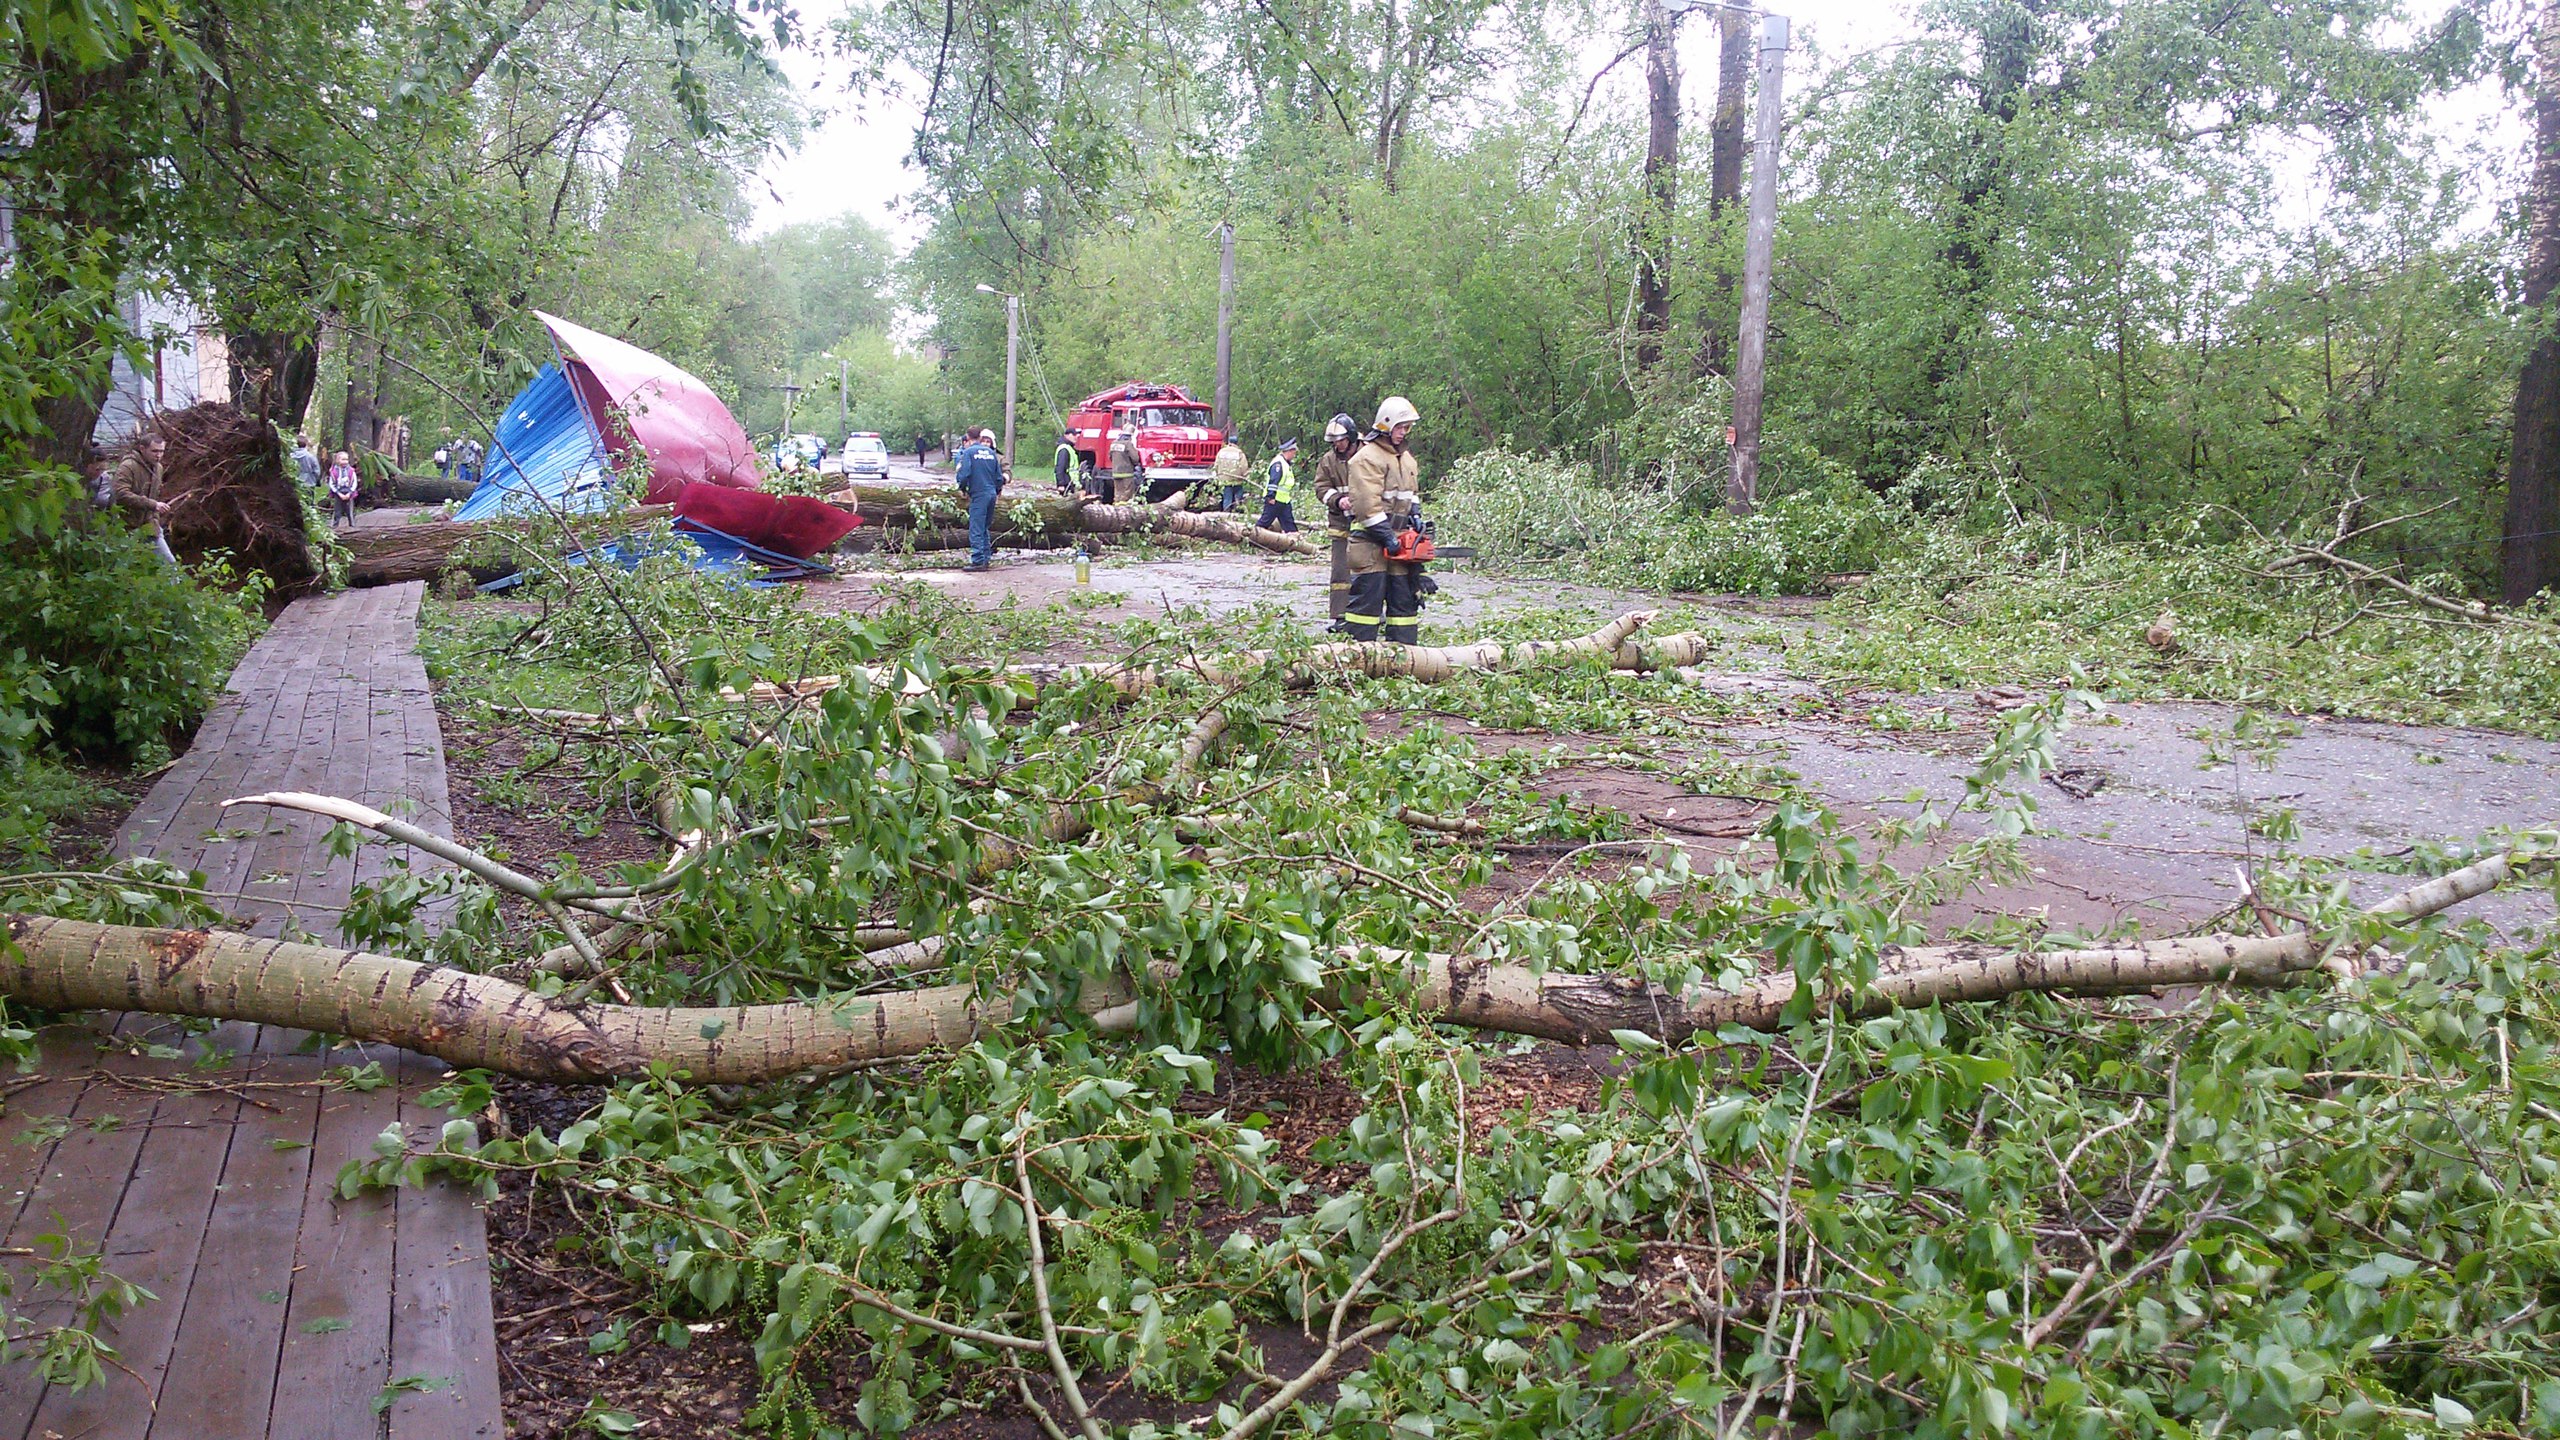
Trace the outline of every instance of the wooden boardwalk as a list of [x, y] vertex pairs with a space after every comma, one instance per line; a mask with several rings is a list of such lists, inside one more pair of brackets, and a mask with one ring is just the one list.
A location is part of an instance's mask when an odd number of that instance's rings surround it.
[[[127, 1370], [80, 1394], [44, 1386], [23, 1362], [0, 1369], [0, 1440], [198, 1440], [501, 1437], [484, 1216], [466, 1193], [447, 1184], [337, 1199], [336, 1176], [396, 1123], [424, 1144], [449, 1117], [416, 1099], [443, 1071], [439, 1063], [379, 1045], [308, 1054], [303, 1032], [230, 1023], [190, 1039], [173, 1023], [128, 1014], [46, 1031], [41, 1079], [9, 1096], [0, 1124], [0, 1210], [13, 1250], [55, 1234], [104, 1251], [106, 1268], [156, 1294], [109, 1335]], [[205, 871], [208, 889], [250, 897], [222, 904], [263, 935], [292, 924], [328, 939], [353, 883], [390, 863], [384, 846], [366, 846], [354, 860], [329, 856], [324, 821], [283, 811], [218, 810], [221, 799], [273, 790], [309, 790], [354, 798], [442, 833], [448, 824], [443, 748], [415, 638], [416, 584], [301, 600], [287, 609], [241, 663], [189, 752], [165, 773], [119, 834], [118, 849]], [[329, 1072], [364, 1066], [370, 1090], [325, 1083]], [[52, 1312], [23, 1293], [14, 1303], [41, 1320]]]

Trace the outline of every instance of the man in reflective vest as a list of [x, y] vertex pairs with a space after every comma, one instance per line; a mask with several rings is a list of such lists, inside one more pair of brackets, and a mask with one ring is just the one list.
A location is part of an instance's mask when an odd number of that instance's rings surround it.
[[1296, 439], [1290, 439], [1283, 444], [1269, 467], [1263, 506], [1256, 522], [1257, 527], [1295, 534], [1298, 528], [1294, 510], [1299, 498], [1298, 483], [1293, 464], [1298, 447]]

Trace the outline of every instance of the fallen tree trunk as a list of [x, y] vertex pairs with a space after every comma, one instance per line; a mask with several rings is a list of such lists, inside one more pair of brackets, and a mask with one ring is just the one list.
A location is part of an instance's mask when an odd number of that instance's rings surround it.
[[[999, 497], [993, 530], [998, 543], [1030, 548], [1060, 548], [1085, 535], [1130, 535], [1161, 532], [1214, 542], [1244, 545], [1277, 553], [1316, 555], [1323, 547], [1303, 536], [1260, 528], [1233, 516], [1188, 511], [1180, 494], [1154, 504], [1109, 504], [1082, 497], [1038, 491]], [[965, 546], [965, 504], [957, 491], [878, 485], [859, 485], [830, 493], [836, 503], [853, 502], [871, 532], [870, 547], [879, 550], [951, 548], [941, 537], [954, 536]]]
[[434, 504], [467, 500], [477, 487], [474, 483], [454, 478], [396, 472], [391, 476], [389, 488], [394, 499], [409, 503]]
[[[840, 1069], [965, 1043], [1012, 1018], [984, 1006], [977, 986], [950, 985], [890, 994], [746, 1007], [647, 1007], [564, 1004], [499, 978], [359, 952], [218, 932], [147, 929], [12, 913], [5, 921], [11, 945], [0, 957], [0, 997], [51, 1010], [128, 1010], [285, 1025], [409, 1048], [460, 1065], [567, 1084], [636, 1077], [663, 1063], [701, 1083], [751, 1084]], [[2331, 942], [2307, 930], [2270, 937], [2194, 937], [2110, 948], [2037, 953], [1970, 945], [1888, 949], [1877, 985], [1863, 992], [1829, 991], [1820, 1002], [1830, 1012], [1862, 1016], [1902, 1006], [1987, 1000], [2018, 993], [2111, 994], [2206, 983], [2279, 986], [2317, 969]], [[1588, 1043], [1625, 1030], [1672, 1042], [1725, 1025], [1775, 1031], [1796, 984], [1778, 975], [1740, 991], [1678, 995], [1636, 978], [1539, 973], [1525, 966], [1380, 952], [1402, 965], [1417, 1010], [1470, 1027]], [[2389, 919], [2416, 919], [2493, 890], [2515, 871], [2519, 857], [2504, 853], [2401, 892], [2366, 913]], [[1126, 983], [1086, 984], [1077, 1006], [1085, 1014], [1121, 1013], [1136, 992]], [[1161, 964], [1149, 978], [1173, 978]]]
[[[2021, 992], [2103, 996], [2218, 983], [2276, 988], [2320, 967], [2330, 942], [2313, 932], [2295, 931], [2272, 936], [2203, 935], [2113, 947], [2037, 952], [1978, 945], [1884, 948], [1875, 984], [1853, 999], [1837, 990], [1822, 996], [1823, 1009], [1862, 1017], [1903, 1007], [1990, 1000]], [[1708, 990], [1683, 996], [1639, 979], [1533, 971], [1518, 965], [1382, 951], [1386, 958], [1405, 962], [1415, 1008], [1470, 1027], [1590, 1044], [1624, 1029], [1672, 1042], [1727, 1026], [1773, 1032], [1798, 991], [1793, 974], [1771, 975], [1737, 991]], [[2430, 915], [2494, 890], [2513, 874], [2517, 857], [2504, 853], [2403, 891], [2366, 911], [2373, 917], [2404, 920]]]
[[[1292, 655], [1282, 682], [1291, 689], [1306, 689], [1333, 680], [1400, 677], [1435, 684], [1469, 671], [1508, 671], [1606, 656], [1613, 669], [1648, 672], [1693, 665], [1714, 647], [1711, 638], [1692, 632], [1660, 637], [1634, 638], [1655, 612], [1630, 611], [1588, 635], [1562, 641], [1492, 642], [1446, 647], [1416, 647], [1363, 642], [1329, 642]], [[1016, 664], [1003, 671], [1027, 704], [1043, 688], [1100, 681], [1123, 695], [1134, 695], [1183, 679], [1231, 687], [1274, 663], [1284, 653], [1265, 650], [1199, 657], [1159, 666], [1113, 661], [1064, 664]], [[831, 673], [787, 683], [760, 682], [742, 694], [745, 699], [765, 702], [812, 698], [842, 686], [848, 677]], [[874, 666], [860, 672], [871, 685], [914, 688], [922, 683], [893, 666]], [[613, 717], [544, 710], [539, 718], [576, 724], [608, 724]], [[723, 690], [724, 699], [741, 699], [741, 692]]]
[[[1113, 505], [1044, 493], [999, 499], [993, 531], [998, 544], [1029, 548], [1062, 548], [1084, 535], [1112, 536], [1163, 533], [1287, 554], [1316, 555], [1322, 548], [1304, 537], [1258, 528], [1232, 517], [1182, 510], [1179, 498], [1157, 505]], [[350, 531], [343, 538], [351, 555], [350, 584], [373, 585], [432, 579], [456, 565], [452, 557], [464, 544], [498, 526], [514, 527], [529, 540], [556, 533], [560, 521], [548, 516], [496, 522], [430, 522], [379, 530]], [[965, 507], [955, 492], [887, 486], [858, 486], [830, 497], [838, 503], [852, 502], [866, 525], [853, 533], [853, 548], [875, 551], [952, 549], [966, 547]], [[608, 537], [632, 523], [670, 513], [667, 507], [637, 507], [612, 514], [576, 517], [570, 524], [581, 542]]]
[[450, 569], [469, 568], [455, 558], [466, 544], [492, 536], [511, 537], [529, 545], [556, 541], [565, 522], [573, 546], [607, 539], [639, 523], [672, 515], [672, 506], [642, 506], [606, 515], [580, 515], [563, 520], [550, 517], [527, 517], [485, 522], [424, 521], [405, 525], [343, 531], [338, 536], [350, 554], [349, 585], [366, 586], [433, 580]]

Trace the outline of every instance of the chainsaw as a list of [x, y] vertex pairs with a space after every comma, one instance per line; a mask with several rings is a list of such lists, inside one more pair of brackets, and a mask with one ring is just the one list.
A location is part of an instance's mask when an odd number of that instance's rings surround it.
[[1384, 549], [1384, 558], [1390, 562], [1417, 564], [1430, 562], [1437, 556], [1433, 522], [1423, 518], [1418, 510], [1412, 515], [1393, 517], [1394, 533], [1390, 542]]

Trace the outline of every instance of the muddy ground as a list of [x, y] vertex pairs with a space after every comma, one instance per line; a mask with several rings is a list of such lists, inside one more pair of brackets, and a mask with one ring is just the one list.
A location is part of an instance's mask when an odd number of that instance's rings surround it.
[[[2124, 701], [2078, 719], [2065, 737], [2056, 774], [2034, 788], [2043, 834], [2027, 842], [2035, 874], [1944, 916], [1951, 922], [1992, 910], [2044, 916], [2056, 929], [2091, 933], [2135, 926], [2152, 933], [2178, 929], [2242, 901], [2241, 873], [2257, 873], [2279, 849], [2331, 858], [2370, 854], [2379, 868], [2416, 845], [2467, 840], [2491, 829], [2560, 823], [2560, 744], [2491, 731], [2395, 725], [2316, 715], [2273, 717], [2257, 741], [2233, 740], [2237, 706]], [[1631, 609], [1661, 610], [1655, 630], [1705, 629], [1731, 641], [1694, 681], [1727, 701], [1733, 718], [1699, 724], [1694, 738], [1655, 750], [1660, 762], [1735, 757], [1793, 774], [1813, 793], [1854, 816], [1913, 812], [1912, 792], [1951, 802], [2005, 711], [2032, 697], [1987, 675], [1981, 692], [1909, 697], [1789, 672], [1782, 639], [1819, 619], [1813, 601], [1632, 593], [1600, 587], [1500, 578], [1445, 564], [1426, 624], [1499, 629], [1506, 616], [1561, 611], [1597, 620]], [[809, 605], [856, 610], [885, 582], [923, 583], [973, 608], [1070, 606], [1092, 627], [1193, 608], [1214, 616], [1266, 605], [1320, 629], [1325, 615], [1323, 562], [1190, 546], [1153, 555], [1106, 556], [1081, 588], [1065, 555], [1008, 551], [983, 575], [925, 558], [846, 574], [805, 591]], [[1722, 841], [1730, 816], [1681, 811], [1685, 790], [1654, 773], [1600, 765], [1557, 774], [1561, 788], [1651, 821], [1664, 835]], [[2469, 907], [2511, 929], [2553, 920], [2551, 897], [2518, 891]], [[2372, 899], [2398, 887], [2389, 874], [2358, 877], [2355, 893]]]

